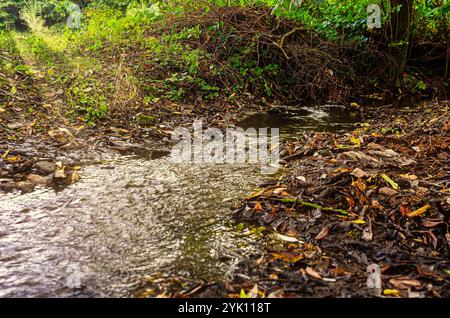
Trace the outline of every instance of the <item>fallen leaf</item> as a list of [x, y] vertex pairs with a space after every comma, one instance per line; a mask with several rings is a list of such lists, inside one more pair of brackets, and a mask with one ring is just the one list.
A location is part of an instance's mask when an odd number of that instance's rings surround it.
[[416, 180], [419, 178], [416, 175], [412, 174], [401, 174], [398, 176], [404, 179], [411, 180]]
[[286, 188], [276, 188], [278, 189], [274, 189], [273, 192], [275, 194], [279, 194], [288, 189]]
[[399, 187], [397, 183], [396, 183], [390, 178], [385, 174], [381, 174], [380, 176], [395, 190], [397, 190]]
[[392, 289], [385, 289], [383, 292], [384, 295], [400, 297], [401, 295], [401, 294], [398, 290]]
[[361, 145], [361, 139], [357, 137], [352, 136], [351, 135], [350, 140], [353, 144], [355, 144], [356, 147], [360, 147]]
[[439, 219], [423, 219], [422, 222], [423, 226], [428, 228], [432, 228], [437, 226], [443, 224], [443, 221]]
[[419, 216], [423, 214], [429, 209], [432, 207], [428, 204], [424, 206], [406, 215], [409, 217], [415, 217]]
[[328, 226], [324, 226], [320, 232], [315, 238], [317, 240], [321, 240], [328, 236], [329, 232], [329, 228]]
[[377, 201], [378, 200], [372, 200], [372, 206], [377, 209], [381, 211], [384, 211], [385, 209], [386, 208]]
[[248, 200], [261, 196], [265, 191], [265, 189], [258, 191], [252, 193], [246, 197], [244, 198], [247, 200]]
[[250, 290], [248, 294], [249, 298], [257, 298], [258, 296], [259, 289], [258, 288], [257, 284], [255, 284], [253, 288]]
[[307, 268], [305, 270], [308, 275], [313, 278], [317, 279], [322, 280], [322, 278], [320, 274], [316, 272], [313, 268], [309, 267], [305, 267]]
[[384, 187], [379, 189], [379, 193], [386, 196], [393, 196], [397, 195], [398, 192], [393, 189], [386, 187]]
[[357, 177], [358, 178], [368, 177], [369, 175], [364, 171], [359, 168], [355, 168], [350, 174], [353, 176]]
[[281, 252], [272, 252], [271, 254], [274, 258], [275, 259], [279, 259], [284, 261], [288, 263], [295, 263], [304, 258], [304, 257], [301, 253], [289, 252], [279, 251]]
[[79, 175], [77, 171], [78, 170], [73, 170], [71, 176], [70, 180], [71, 184], [78, 182], [80, 179]]
[[400, 211], [403, 216], [408, 216], [411, 212], [412, 210], [411, 206], [407, 203], [402, 203], [400, 207]]
[[360, 191], [364, 193], [366, 189], [366, 185], [362, 179], [360, 178], [359, 177], [356, 181], [352, 182], [352, 186], [357, 186]]
[[368, 226], [364, 228], [362, 235], [362, 239], [369, 242], [373, 240], [373, 234], [371, 225], [370, 222]]
[[284, 235], [277, 233], [275, 233], [275, 237], [286, 242], [295, 243], [303, 243], [303, 242], [294, 237], [292, 237]]
[[395, 288], [400, 289], [406, 289], [412, 287], [420, 288], [422, 284], [421, 283], [421, 282], [415, 279], [411, 279], [407, 277], [402, 277], [404, 278], [394, 278], [389, 280], [389, 283], [393, 285]]
[[267, 297], [268, 298], [283, 298], [284, 294], [284, 290], [282, 289], [280, 289], [270, 293]]
[[54, 176], [56, 178], [61, 178], [61, 179], [66, 177], [65, 169], [65, 165], [64, 167], [61, 162], [57, 162]]
[[13, 163], [17, 162], [21, 160], [21, 157], [19, 156], [8, 156], [5, 158], [8, 162]]
[[240, 295], [240, 298], [250, 298], [250, 296], [246, 293], [244, 289], [241, 289], [240, 293], [239, 297]]

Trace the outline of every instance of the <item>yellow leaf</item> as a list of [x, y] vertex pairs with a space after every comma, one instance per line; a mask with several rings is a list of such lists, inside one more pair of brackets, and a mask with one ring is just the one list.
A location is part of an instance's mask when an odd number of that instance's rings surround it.
[[362, 146], [361, 145], [361, 141], [360, 138], [352, 136], [350, 137], [350, 141], [358, 147]]
[[13, 163], [21, 160], [21, 157], [19, 156], [10, 156], [6, 157], [6, 160], [11, 163]]
[[411, 180], [416, 180], [419, 178], [416, 175], [412, 174], [400, 174], [399, 176], [404, 179]]
[[360, 219], [356, 220], [350, 222], [352, 223], [357, 224], [366, 224], [366, 222], [364, 220]]
[[252, 193], [246, 197], [244, 198], [247, 200], [248, 200], [261, 196], [264, 192], [266, 190], [262, 189], [264, 190], [257, 191]]
[[283, 235], [278, 233], [275, 233], [275, 237], [286, 242], [295, 243], [303, 243], [303, 242], [294, 237], [288, 236]]
[[246, 293], [244, 289], [241, 289], [240, 294], [240, 298], [250, 298], [250, 296]]
[[79, 175], [77, 171], [78, 170], [73, 170], [73, 171], [71, 175], [71, 182], [72, 184], [78, 182], [80, 179]]
[[392, 188], [396, 190], [399, 188], [399, 185], [396, 183], [390, 178], [385, 174], [381, 174], [380, 176], [390, 185], [391, 185]]
[[409, 217], [414, 217], [419, 216], [423, 214], [429, 209], [432, 207], [428, 204], [414, 211], [407, 215]]
[[387, 295], [400, 297], [401, 295], [399, 291], [395, 289], [385, 289], [383, 292], [384, 295]]

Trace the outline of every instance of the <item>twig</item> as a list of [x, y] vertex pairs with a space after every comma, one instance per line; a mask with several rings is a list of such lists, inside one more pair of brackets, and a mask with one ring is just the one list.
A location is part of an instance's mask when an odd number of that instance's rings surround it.
[[312, 203], [298, 200], [297, 198], [284, 198], [280, 199], [272, 198], [269, 200], [278, 201], [282, 203], [288, 203], [297, 204], [318, 209], [325, 211], [330, 211], [339, 213], [346, 216], [349, 215], [349, 212], [345, 210], [341, 209], [337, 209], [332, 207], [325, 207]]

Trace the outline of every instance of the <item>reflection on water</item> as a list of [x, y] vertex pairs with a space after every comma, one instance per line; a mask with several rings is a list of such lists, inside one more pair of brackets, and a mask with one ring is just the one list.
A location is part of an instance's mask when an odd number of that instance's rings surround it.
[[266, 127], [273, 128], [280, 128], [280, 133], [283, 138], [295, 138], [299, 131], [324, 131], [333, 132], [341, 130], [348, 130], [354, 128], [356, 124], [361, 121], [359, 110], [350, 110], [347, 108], [335, 105], [321, 105], [323, 106], [305, 107], [295, 109], [295, 112], [271, 114], [260, 114], [252, 115], [239, 123], [238, 126], [244, 128], [252, 127], [257, 128], [262, 128]]
[[[237, 200], [255, 187], [260, 178], [258, 167], [174, 165], [167, 158], [150, 161], [123, 158], [103, 165], [88, 167], [82, 171], [82, 181], [58, 193], [46, 188], [27, 195], [10, 195], [0, 198], [0, 296], [129, 296], [142, 283], [145, 276], [159, 272], [166, 272], [198, 278], [209, 279], [223, 275], [229, 268], [230, 262], [250, 252], [255, 244], [229, 227], [230, 204], [229, 199]], [[65, 286], [67, 278], [73, 271], [73, 263], [80, 268], [82, 289], [76, 292]]]

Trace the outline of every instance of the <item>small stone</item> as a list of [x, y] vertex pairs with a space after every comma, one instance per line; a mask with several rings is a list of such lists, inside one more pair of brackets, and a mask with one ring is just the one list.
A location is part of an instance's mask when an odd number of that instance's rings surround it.
[[31, 182], [34, 185], [45, 185], [47, 182], [47, 178], [41, 176], [36, 174], [31, 174], [27, 176], [27, 181]]
[[52, 162], [46, 161], [40, 161], [35, 164], [35, 167], [38, 171], [47, 175], [52, 173], [54, 172], [56, 168], [56, 164]]
[[19, 182], [18, 185], [19, 189], [21, 190], [23, 194], [31, 192], [34, 190], [34, 186], [31, 182], [27, 181], [21, 181], [23, 182]]

